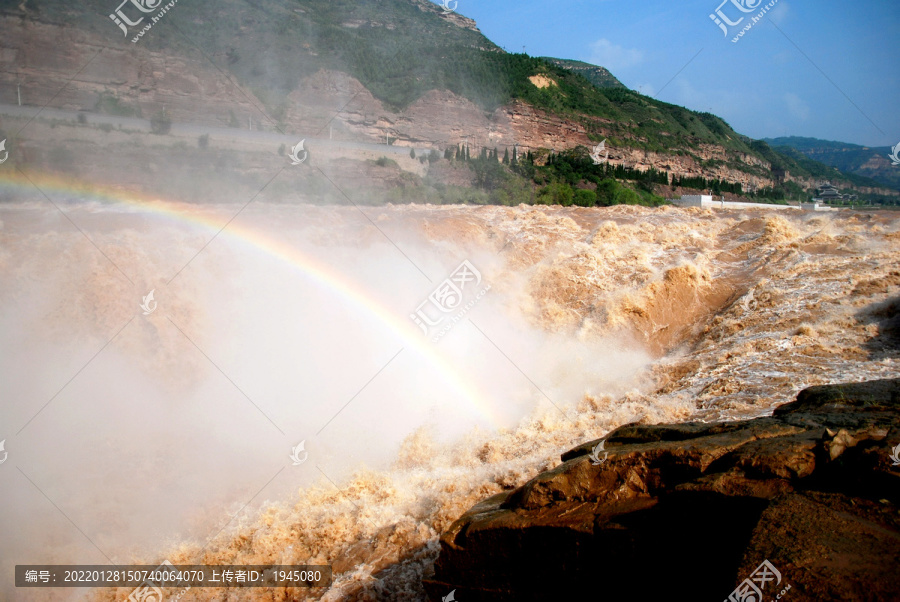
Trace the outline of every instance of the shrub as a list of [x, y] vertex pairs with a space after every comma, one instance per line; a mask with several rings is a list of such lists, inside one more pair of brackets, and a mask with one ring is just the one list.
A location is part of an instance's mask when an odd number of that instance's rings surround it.
[[617, 204], [621, 204], [636, 205], [641, 203], [641, 199], [637, 193], [630, 189], [622, 187], [616, 194], [614, 202]]
[[166, 112], [164, 108], [162, 110], [154, 115], [150, 120], [151, 132], [155, 134], [162, 135], [168, 134], [171, 130], [172, 123], [171, 119]]
[[593, 207], [597, 201], [597, 194], [593, 191], [584, 189], [575, 190], [574, 204], [581, 207]]
[[615, 204], [616, 195], [620, 188], [620, 186], [616, 180], [608, 178], [601, 181], [598, 186], [596, 191], [597, 199], [597, 204], [604, 206], [609, 206]]
[[139, 108], [134, 108], [121, 103], [117, 96], [108, 92], [102, 92], [94, 108], [96, 112], [126, 117], [139, 116], [140, 112]]
[[541, 190], [538, 202], [542, 204], [554, 204], [564, 206], [571, 206], [574, 198], [574, 191], [568, 184], [562, 183], [552, 183], [545, 187]]
[[375, 161], [375, 164], [381, 167], [398, 167], [398, 164], [393, 160], [387, 157], [383, 156]]

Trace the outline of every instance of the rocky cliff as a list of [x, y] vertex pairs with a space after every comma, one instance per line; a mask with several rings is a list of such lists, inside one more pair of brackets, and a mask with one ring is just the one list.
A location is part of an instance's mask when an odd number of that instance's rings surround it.
[[[630, 93], [604, 68], [560, 59], [546, 59], [554, 65], [582, 75], [606, 90], [587, 104], [566, 105], [566, 100], [598, 90], [580, 77], [575, 88], [565, 72], [544, 62], [516, 63], [512, 58], [480, 33], [474, 21], [427, 0], [402, 0], [334, 6], [318, 0], [288, 6], [275, 2], [176, 5], [138, 44], [123, 35], [108, 17], [112, 7], [99, 0], [73, 5], [57, 0], [41, 0], [0, 7], [0, 103], [57, 108], [148, 118], [164, 110], [175, 123], [275, 131], [307, 138], [377, 143], [393, 139], [397, 145], [439, 149], [467, 143], [477, 156], [481, 148], [563, 151], [578, 146], [590, 147], [606, 137], [610, 164], [636, 168], [665, 170], [679, 177], [701, 177], [741, 183], [746, 191], [775, 186], [769, 156], [758, 152], [721, 120]], [[502, 81], [517, 69], [535, 70], [514, 93], [484, 83]], [[528, 94], [542, 88], [558, 104], [545, 104]], [[387, 69], [398, 56], [429, 57], [421, 64], [411, 60]], [[861, 193], [891, 194], [895, 191], [872, 189]], [[817, 184], [793, 177], [808, 189]], [[503, 56], [502, 67], [490, 61]]]
[[[166, 52], [146, 45], [121, 45], [112, 24], [104, 34], [56, 21], [6, 15], [0, 18], [0, 27], [5, 33], [0, 45], [0, 103], [26, 105], [149, 117], [164, 109], [173, 121], [212, 126], [233, 126], [360, 142], [383, 142], [387, 137], [396, 139], [395, 144], [439, 149], [467, 143], [473, 148], [503, 148], [566, 150], [578, 145], [592, 146], [597, 142], [588, 136], [585, 124], [590, 122], [601, 136], [622, 135], [618, 129], [600, 119], [555, 115], [517, 100], [487, 113], [470, 100], [446, 90], [431, 90], [400, 112], [383, 104], [359, 80], [339, 71], [324, 69], [303, 77], [277, 108], [268, 107], [258, 90], [243, 86], [216, 63], [225, 59], [198, 54]], [[643, 169], [654, 167], [682, 176], [704, 176], [742, 183], [746, 189], [773, 185], [768, 163], [750, 155], [735, 156], [721, 147], [706, 144], [692, 154], [649, 152], [610, 144], [610, 163]], [[445, 18], [460, 27], [477, 31], [474, 22], [453, 12]], [[430, 12], [439, 8], [423, 0], [416, 0]], [[743, 162], [749, 169], [734, 169], [734, 161]], [[351, 28], [361, 25], [348, 21], [341, 26]], [[715, 169], [701, 164], [715, 160]]]
[[606, 439], [586, 443], [562, 455], [563, 463], [515, 490], [499, 494], [474, 506], [443, 534], [434, 576], [425, 582], [431, 599], [438, 602], [452, 590], [459, 601], [572, 599], [573, 595], [652, 600], [679, 598], [747, 600], [751, 599], [826, 600], [900, 600], [900, 511], [900, 383], [899, 379], [844, 385], [812, 387], [801, 392], [796, 401], [777, 408], [771, 417], [720, 424], [629, 425], [615, 430]]

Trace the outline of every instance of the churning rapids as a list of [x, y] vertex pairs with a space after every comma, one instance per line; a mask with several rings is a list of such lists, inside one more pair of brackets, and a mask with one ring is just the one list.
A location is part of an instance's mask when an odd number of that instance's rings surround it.
[[[252, 203], [230, 222], [240, 206], [106, 203], [78, 200], [62, 206], [65, 216], [47, 203], [13, 203], [0, 206], [0, 397], [0, 434], [10, 458], [0, 468], [0, 572], [11, 576], [14, 564], [159, 564], [332, 564], [335, 576], [330, 590], [189, 590], [181, 600], [425, 599], [420, 583], [436, 557], [438, 534], [471, 505], [559, 463], [559, 453], [629, 422], [713, 421], [764, 415], [809, 385], [898, 375], [897, 314], [900, 297], [900, 214], [645, 208], [428, 207], [339, 208]], [[467, 312], [435, 343], [410, 317], [465, 259], [480, 273], [479, 298], [464, 290]], [[1, 598], [126, 600], [128, 590], [17, 590], [7, 580]], [[151, 289], [155, 295], [146, 313], [139, 305]], [[290, 455], [301, 441], [300, 463]]]

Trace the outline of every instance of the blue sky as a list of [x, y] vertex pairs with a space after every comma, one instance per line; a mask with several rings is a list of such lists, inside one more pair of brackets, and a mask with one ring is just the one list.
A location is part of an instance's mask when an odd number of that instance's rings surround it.
[[[778, 0], [768, 13], [735, 43], [730, 40], [771, 0], [726, 0], [720, 11], [733, 22], [744, 16], [743, 22], [729, 29], [728, 38], [710, 18], [723, 0], [681, 0], [675, 2], [620, 0], [458, 0], [456, 12], [474, 19], [485, 36], [512, 53], [524, 50], [530, 55], [577, 59], [606, 67], [627, 86], [664, 101], [715, 114], [725, 119], [736, 131], [755, 138], [795, 135], [842, 141], [871, 146], [891, 146], [900, 142], [900, 2], [896, 0]], [[756, 10], [745, 14], [732, 3]]]

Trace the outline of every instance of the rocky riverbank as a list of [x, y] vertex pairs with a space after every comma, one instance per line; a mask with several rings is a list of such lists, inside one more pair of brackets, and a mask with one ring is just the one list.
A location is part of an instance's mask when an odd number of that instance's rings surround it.
[[456, 601], [572, 599], [585, 596], [654, 600], [685, 596], [700, 599], [749, 600], [748, 593], [762, 594], [762, 599], [813, 600], [900, 600], [900, 462], [894, 460], [900, 448], [900, 379], [807, 388], [795, 400], [776, 409], [772, 417], [714, 424], [628, 425], [613, 431], [606, 439], [588, 442], [561, 455], [563, 463], [519, 488], [493, 496], [474, 506], [444, 533], [434, 575], [424, 581], [431, 600], [440, 601], [453, 590]]

